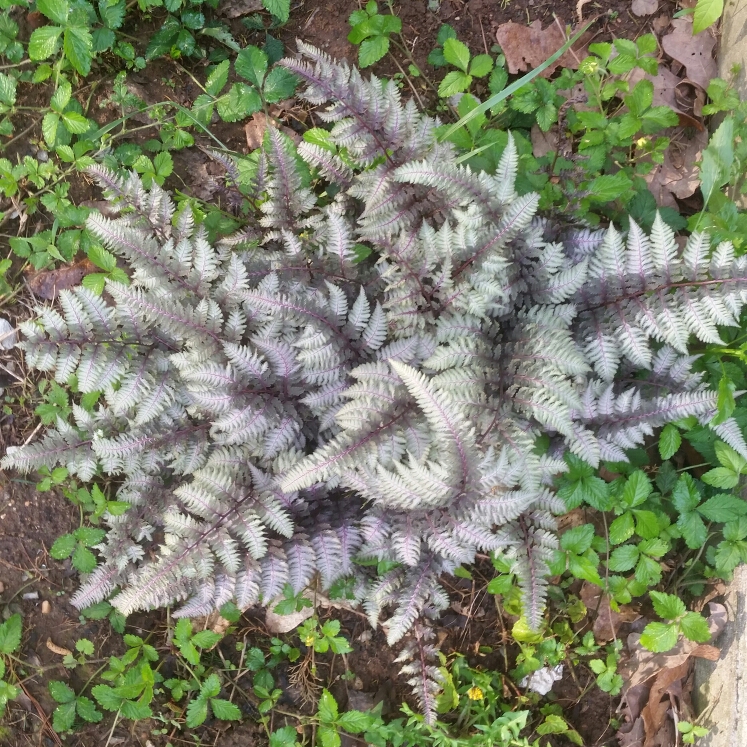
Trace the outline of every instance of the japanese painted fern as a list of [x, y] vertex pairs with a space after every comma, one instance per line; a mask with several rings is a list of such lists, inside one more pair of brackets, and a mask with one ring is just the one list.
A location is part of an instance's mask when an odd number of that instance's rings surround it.
[[[177, 615], [200, 615], [232, 599], [241, 607], [271, 600], [289, 583], [296, 592], [318, 579], [324, 589], [349, 576], [374, 625], [386, 609], [389, 642], [397, 642], [421, 614], [435, 614], [449, 603], [438, 578], [481, 552], [500, 550], [513, 558], [530, 624], [537, 625], [543, 610], [548, 560], [556, 544], [553, 514], [564, 510], [551, 488], [566, 448], [595, 466], [602, 459], [620, 460], [658, 426], [689, 415], [711, 421], [718, 397], [691, 371], [688, 338], [719, 342], [718, 325], [735, 325], [747, 294], [747, 266], [726, 243], [711, 251], [708, 236], [693, 234], [681, 252], [669, 227], [658, 217], [649, 237], [631, 221], [630, 233], [570, 231], [554, 242], [552, 225], [537, 215], [537, 194], [516, 195], [517, 153], [510, 138], [496, 174], [476, 174], [459, 165], [453, 147], [435, 139], [435, 121], [400, 101], [395, 84], [363, 80], [357, 72], [302, 44], [303, 59], [282, 62], [306, 84], [305, 98], [313, 104], [331, 103], [324, 116], [332, 124], [329, 146], [294, 145], [277, 130], [269, 130], [252, 189], [258, 219], [244, 234], [211, 246], [187, 207], [176, 213], [169, 195], [155, 185], [147, 192], [135, 174], [122, 178], [98, 167], [90, 171], [121, 210], [119, 218], [91, 217], [89, 231], [131, 267], [131, 284], [108, 283], [104, 298], [82, 288], [60, 294], [59, 311], [48, 307], [23, 326], [26, 361], [64, 383], [74, 373], [80, 392], [103, 392], [95, 413], [74, 407], [74, 425], [61, 422], [38, 442], [9, 451], [2, 465], [26, 471], [61, 463], [84, 481], [104, 473], [119, 478], [118, 499], [131, 505], [122, 516], [110, 516], [100, 566], [85, 579], [73, 602], [82, 607], [109, 596], [122, 612], [185, 601]], [[747, 447], [733, 421], [716, 426], [719, 437], [747, 456]], [[394, 560], [394, 569], [377, 578], [354, 559]], [[549, 455], [537, 456], [533, 446], [541, 433], [553, 439]], [[360, 244], [373, 250], [370, 258], [359, 262]], [[424, 679], [423, 700], [433, 696]]]

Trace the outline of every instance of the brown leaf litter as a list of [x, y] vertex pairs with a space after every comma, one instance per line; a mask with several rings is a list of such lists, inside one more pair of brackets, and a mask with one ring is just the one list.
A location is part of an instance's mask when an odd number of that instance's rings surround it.
[[[626, 641], [630, 658], [619, 671], [625, 682], [619, 709], [624, 719], [617, 736], [620, 747], [674, 747], [678, 744], [676, 724], [680, 721], [692, 721], [693, 709], [690, 697], [692, 689], [692, 668], [695, 658], [704, 658], [714, 661], [720, 657], [720, 651], [716, 646], [696, 643], [683, 638], [672, 650], [661, 653], [650, 652], [640, 644], [640, 633], [631, 633]], [[708, 622], [712, 641], [718, 638], [727, 623], [727, 612], [723, 605], [710, 602]]]
[[85, 258], [71, 265], [64, 265], [56, 269], [37, 272], [29, 276], [27, 280], [30, 290], [37, 296], [46, 300], [52, 300], [56, 298], [60, 291], [78, 286], [85, 275], [102, 271], [88, 259]]
[[[542, 64], [567, 42], [565, 25], [559, 18], [543, 30], [541, 20], [535, 20], [528, 26], [510, 21], [499, 26], [495, 33], [496, 39], [506, 59], [506, 63], [511, 74], [528, 71]], [[592, 34], [587, 32], [566, 52], [554, 63], [541, 73], [542, 77], [549, 78], [558, 67], [577, 69], [581, 61], [588, 56], [588, 44], [592, 38]]]

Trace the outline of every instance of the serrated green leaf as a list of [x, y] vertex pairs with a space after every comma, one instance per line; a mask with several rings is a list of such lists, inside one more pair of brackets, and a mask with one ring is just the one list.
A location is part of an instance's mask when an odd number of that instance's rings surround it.
[[75, 700], [75, 692], [66, 684], [63, 682], [54, 680], [49, 682], [48, 688], [51, 696], [56, 702], [61, 704], [68, 703]]
[[679, 430], [674, 424], [668, 424], [661, 432], [659, 440], [659, 451], [663, 460], [668, 460], [677, 452], [681, 444], [681, 435]]
[[595, 178], [589, 184], [589, 199], [595, 202], [610, 202], [620, 197], [629, 193], [632, 189], [632, 183], [627, 175], [624, 171], [620, 171], [614, 174], [606, 174]]
[[459, 68], [462, 72], [467, 73], [469, 68], [470, 54], [468, 47], [462, 42], [455, 38], [449, 38], [444, 41], [443, 48], [444, 57], [447, 62], [455, 67]]
[[334, 697], [327, 689], [323, 689], [322, 695], [318, 704], [318, 716], [322, 723], [334, 723], [338, 718], [338, 706]]
[[64, 37], [63, 46], [66, 56], [74, 68], [80, 75], [85, 76], [90, 73], [93, 49], [93, 40], [90, 32], [87, 27], [69, 26], [64, 30]]
[[369, 67], [384, 57], [388, 52], [390, 43], [387, 36], [379, 35], [362, 41], [359, 50], [359, 64], [361, 68]]
[[112, 687], [101, 684], [93, 687], [91, 692], [100, 706], [106, 710], [115, 711], [119, 709], [123, 701], [123, 698], [115, 693]]
[[739, 481], [739, 475], [726, 467], [719, 467], [708, 471], [701, 478], [705, 483], [721, 489], [730, 489], [736, 486]]
[[270, 12], [274, 16], [282, 23], [286, 23], [289, 19], [290, 7], [290, 0], [262, 0], [262, 3], [266, 10]]
[[66, 534], [56, 539], [50, 550], [50, 555], [55, 559], [60, 560], [69, 557], [74, 550], [77, 544], [76, 538], [71, 534]]
[[16, 83], [15, 79], [3, 73], [0, 73], [0, 111], [8, 111], [15, 104], [16, 98]]
[[683, 513], [678, 517], [676, 525], [680, 530], [687, 546], [692, 549], [696, 549], [702, 547], [706, 540], [707, 536], [707, 529], [701, 518], [696, 511]]
[[469, 74], [477, 78], [483, 77], [489, 74], [493, 68], [493, 60], [488, 54], [482, 54], [474, 57], [471, 61], [469, 68]]
[[208, 703], [206, 699], [198, 698], [190, 702], [187, 707], [186, 724], [188, 728], [194, 728], [202, 724], [208, 716]]
[[635, 524], [633, 516], [630, 512], [626, 512], [612, 522], [609, 527], [609, 540], [611, 544], [616, 545], [626, 541], [633, 536], [635, 529]]
[[194, 634], [191, 639], [193, 644], [201, 648], [209, 648], [213, 646], [221, 640], [223, 636], [210, 630], [205, 630]]
[[43, 26], [33, 31], [29, 40], [28, 50], [29, 58], [34, 61], [47, 59], [58, 51], [60, 39], [63, 29], [56, 26]]
[[724, 0], [698, 0], [696, 4], [693, 19], [693, 34], [698, 34], [712, 25], [720, 18], [723, 13], [724, 7]]
[[228, 80], [230, 61], [224, 60], [212, 70], [207, 79], [205, 85], [206, 91], [211, 95], [217, 97], [226, 84]]
[[646, 626], [641, 636], [640, 641], [641, 645], [650, 651], [657, 653], [668, 651], [677, 644], [678, 636], [678, 629], [676, 624], [671, 623], [669, 624], [656, 622], [652, 622]]
[[151, 709], [144, 703], [126, 700], [121, 703], [120, 708], [121, 714], [124, 718], [136, 721], [150, 718], [152, 715]]
[[439, 85], [438, 94], [443, 98], [447, 98], [453, 95], [467, 90], [471, 84], [472, 80], [471, 76], [461, 71], [450, 71], [444, 78]]
[[282, 100], [290, 98], [294, 93], [299, 80], [287, 69], [280, 67], [274, 67], [268, 74], [264, 82], [263, 93], [266, 100], [270, 103], [275, 103]]
[[75, 700], [60, 704], [53, 710], [53, 728], [55, 732], [60, 733], [71, 730], [75, 721], [76, 705]]
[[253, 83], [257, 87], [261, 86], [268, 67], [268, 59], [266, 54], [256, 46], [248, 46], [240, 52], [235, 61], [235, 70], [238, 75]]
[[173, 160], [171, 154], [164, 151], [156, 155], [153, 160], [153, 164], [156, 176], [157, 176], [161, 184], [173, 171]]
[[560, 541], [561, 548], [576, 554], [580, 555], [590, 548], [594, 535], [594, 526], [591, 524], [585, 524], [568, 530], [561, 536]]
[[631, 508], [637, 506], [646, 501], [653, 489], [651, 482], [647, 475], [642, 470], [636, 470], [630, 476], [626, 482], [621, 497], [624, 504]]
[[60, 25], [65, 25], [68, 19], [69, 7], [66, 0], [37, 0], [36, 9], [54, 23]]
[[651, 591], [650, 595], [656, 614], [665, 619], [669, 620], [673, 620], [685, 614], [686, 610], [684, 602], [675, 595], [655, 591]]
[[679, 478], [672, 491], [672, 501], [676, 509], [681, 513], [686, 513], [694, 510], [700, 502], [701, 496], [697, 488], [693, 479], [689, 474], [685, 473]]
[[102, 720], [103, 714], [97, 710], [92, 700], [84, 696], [78, 696], [76, 703], [76, 709], [79, 716], [84, 720], [90, 723], [96, 723]]
[[341, 739], [339, 734], [334, 726], [327, 726], [325, 725], [320, 727], [317, 733], [321, 747], [340, 747], [341, 743]]
[[216, 718], [227, 721], [237, 721], [241, 719], [241, 710], [234, 704], [227, 700], [214, 698], [210, 700], [210, 705], [214, 715]]
[[75, 568], [82, 573], [91, 573], [96, 567], [97, 563], [96, 558], [92, 552], [87, 548], [79, 544], [78, 544], [75, 549], [72, 556], [72, 563]]
[[738, 474], [742, 473], [747, 465], [747, 461], [737, 452], [731, 447], [721, 441], [716, 441], [714, 445], [715, 452], [720, 464]]
[[711, 636], [707, 620], [701, 614], [694, 612], [687, 612], [680, 621], [680, 629], [684, 636], [690, 640], [700, 643], [706, 642], [710, 640]]
[[88, 131], [91, 126], [91, 122], [83, 116], [83, 115], [73, 111], [69, 111], [60, 115], [66, 129], [73, 134], [82, 134]]
[[[725, 373], [720, 380], [718, 389], [717, 410], [717, 415], [712, 419], [711, 424], [715, 426], [723, 423], [732, 415], [736, 406], [734, 396], [737, 387]], [[706, 153], [712, 152], [707, 149], [704, 152], [703, 182], [705, 183], [705, 165]], [[724, 179], [719, 177], [719, 182], [724, 183]], [[726, 170], [726, 164], [723, 164], [723, 169]], [[716, 133], [712, 136], [712, 140], [716, 137]], [[728, 121], [729, 120], [725, 120], [722, 126]], [[717, 183], [718, 187], [722, 185]]]
[[723, 523], [733, 521], [747, 513], [747, 503], [742, 499], [732, 495], [726, 494], [718, 494], [709, 499], [699, 506], [696, 510], [709, 521]]
[[337, 722], [338, 727], [350, 733], [357, 734], [366, 731], [370, 726], [373, 720], [370, 714], [355, 710], [351, 710], [341, 714]]
[[624, 545], [617, 548], [611, 553], [608, 568], [614, 572], [625, 572], [634, 568], [639, 558], [640, 554], [637, 545]]

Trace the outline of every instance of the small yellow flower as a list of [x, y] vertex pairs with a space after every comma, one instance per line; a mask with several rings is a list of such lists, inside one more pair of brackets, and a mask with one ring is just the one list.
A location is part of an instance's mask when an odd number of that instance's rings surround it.
[[475, 701], [484, 699], [484, 694], [481, 688], [477, 687], [478, 686], [473, 686], [467, 691], [467, 695], [470, 699]]
[[644, 137], [642, 137], [636, 141], [636, 144], [638, 148], [645, 148], [648, 144], [648, 138]]
[[311, 647], [314, 644], [315, 640], [315, 636], [311, 635], [306, 636], [306, 637], [304, 642], [307, 647]]

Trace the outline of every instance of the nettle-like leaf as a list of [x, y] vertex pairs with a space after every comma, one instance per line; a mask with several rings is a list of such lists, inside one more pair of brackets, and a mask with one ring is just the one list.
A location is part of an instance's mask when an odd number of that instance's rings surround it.
[[[96, 475], [116, 475], [114, 502], [128, 509], [102, 515], [107, 537], [76, 533], [63, 538], [52, 553], [61, 559], [77, 552], [85, 578], [73, 602], [84, 609], [106, 598], [122, 613], [184, 601], [176, 617], [201, 616], [232, 601], [240, 608], [301, 596], [306, 585], [348, 583], [372, 622], [384, 621], [391, 644], [401, 639], [418, 619], [449, 606], [439, 579], [480, 554], [500, 550], [518, 584], [528, 625], [541, 624], [550, 567], [559, 559], [595, 581], [599, 572], [584, 530], [567, 536], [559, 552], [554, 515], [584, 503], [605, 511], [616, 499], [624, 510], [614, 536], [621, 543], [637, 531], [640, 544], [619, 544], [609, 557], [609, 569], [655, 584], [668, 543], [657, 535], [655, 514], [642, 508], [653, 487], [644, 473], [633, 473], [619, 496], [593, 472], [602, 460], [620, 461], [661, 427], [691, 416], [719, 435], [723, 473], [707, 474], [712, 484], [725, 485], [742, 473], [747, 447], [724, 402], [692, 369], [688, 339], [719, 343], [718, 327], [736, 324], [747, 295], [747, 261], [724, 242], [713, 250], [707, 236], [693, 233], [680, 253], [670, 228], [658, 217], [649, 237], [631, 220], [629, 234], [565, 228], [537, 215], [538, 195], [516, 195], [517, 149], [510, 136], [495, 174], [475, 173], [461, 164], [453, 146], [436, 139], [437, 122], [401, 100], [395, 83], [370, 78], [302, 43], [301, 58], [281, 62], [328, 123], [299, 148], [277, 129], [268, 130], [251, 194], [258, 234], [230, 236], [213, 245], [186, 204], [178, 212], [159, 182], [168, 163], [140, 164], [141, 175], [118, 176], [96, 165], [89, 170], [121, 217], [91, 214], [86, 226], [102, 247], [128, 270], [129, 284], [106, 278], [106, 294], [80, 288], [61, 292], [58, 302], [22, 325], [25, 362], [64, 383], [75, 374], [81, 394], [101, 393], [93, 412], [74, 404], [38, 441], [8, 451], [1, 465], [25, 471], [60, 465], [84, 482]], [[691, 545], [704, 520], [725, 522], [730, 539], [718, 552], [722, 568], [742, 552], [741, 508], [721, 495], [694, 504], [684, 482], [672, 498], [685, 504]], [[192, 705], [194, 723], [208, 714], [231, 719], [232, 709], [207, 692]], [[482, 75], [484, 62], [450, 43], [447, 51], [461, 73]], [[246, 79], [270, 77], [264, 56], [247, 52], [236, 67]], [[432, 708], [438, 676], [411, 670], [426, 710]], [[193, 662], [211, 641], [195, 637], [184, 623], [179, 643]], [[663, 454], [672, 455], [680, 443], [671, 427], [660, 441]], [[59, 40], [37, 35], [35, 55], [50, 54]], [[225, 85], [226, 67], [217, 66], [209, 83], [216, 92]], [[288, 4], [273, 0], [265, 5], [281, 20]], [[540, 435], [553, 446], [544, 457], [534, 449]], [[549, 486], [564, 471], [557, 494]]]

